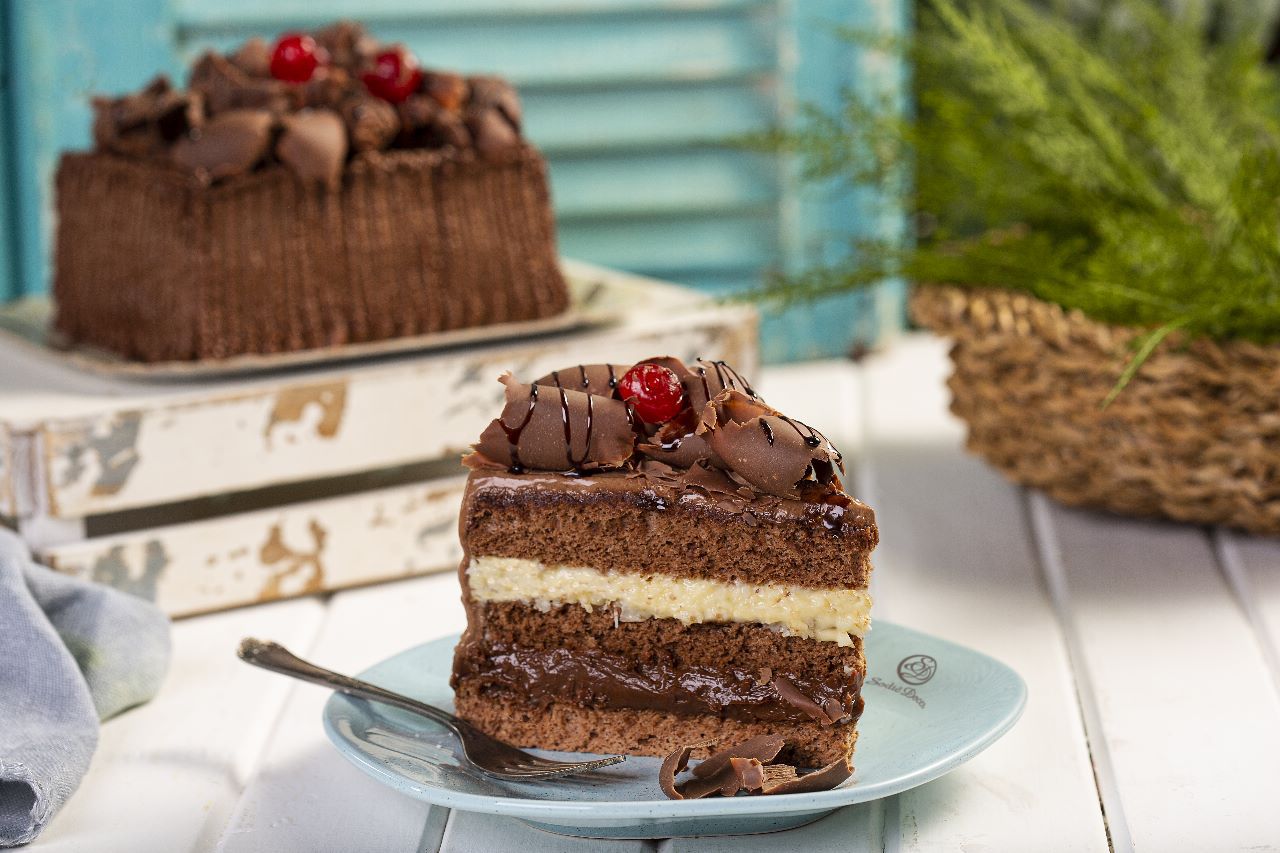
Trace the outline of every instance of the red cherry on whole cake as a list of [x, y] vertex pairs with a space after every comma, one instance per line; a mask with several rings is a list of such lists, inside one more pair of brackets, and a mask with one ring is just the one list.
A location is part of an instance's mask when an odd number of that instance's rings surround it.
[[635, 412], [642, 421], [653, 425], [671, 420], [684, 408], [684, 397], [682, 385], [674, 372], [668, 368], [652, 363], [642, 363], [634, 366], [620, 379], [617, 386], [623, 400], [631, 402]]
[[278, 80], [293, 83], [304, 83], [310, 80], [321, 63], [322, 53], [312, 37], [302, 34], [286, 34], [277, 40], [272, 52], [269, 66], [271, 75]]
[[402, 49], [394, 49], [378, 54], [371, 69], [363, 73], [362, 80], [371, 94], [392, 103], [401, 103], [417, 90], [422, 80], [422, 72], [412, 54]]

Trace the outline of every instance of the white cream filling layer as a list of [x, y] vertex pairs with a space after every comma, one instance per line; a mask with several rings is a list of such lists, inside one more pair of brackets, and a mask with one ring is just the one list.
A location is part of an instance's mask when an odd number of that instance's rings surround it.
[[761, 623], [787, 634], [850, 646], [853, 636], [863, 637], [870, 624], [871, 596], [863, 589], [826, 589], [774, 584], [756, 585], [662, 575], [606, 572], [594, 568], [552, 565], [524, 558], [481, 556], [471, 558], [466, 572], [472, 596], [480, 601], [529, 603], [544, 612], [561, 604], [577, 604], [588, 610], [617, 604], [622, 620], [635, 621], [651, 618], [673, 618], [687, 624], [711, 622]]

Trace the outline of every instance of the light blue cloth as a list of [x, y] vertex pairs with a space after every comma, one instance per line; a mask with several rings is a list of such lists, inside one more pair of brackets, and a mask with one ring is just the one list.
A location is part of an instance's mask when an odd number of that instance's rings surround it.
[[0, 528], [0, 847], [21, 845], [35, 839], [80, 784], [97, 745], [99, 722], [150, 699], [156, 693], [167, 669], [170, 651], [169, 624], [165, 615], [151, 603], [107, 587], [63, 576], [33, 562], [25, 545], [13, 533]]

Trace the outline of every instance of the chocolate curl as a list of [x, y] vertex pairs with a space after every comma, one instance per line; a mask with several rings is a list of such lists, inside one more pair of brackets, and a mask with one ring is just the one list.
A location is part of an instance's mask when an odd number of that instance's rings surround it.
[[270, 76], [270, 65], [272, 49], [262, 37], [252, 37], [240, 46], [229, 58], [234, 65], [249, 76], [266, 78]]
[[506, 387], [506, 404], [501, 416], [484, 430], [474, 449], [489, 460], [509, 466], [512, 470], [583, 471], [617, 468], [626, 463], [633, 453], [635, 439], [627, 406], [619, 400], [567, 389], [519, 383], [508, 372], [499, 379]]
[[535, 380], [534, 384], [542, 386], [555, 386], [607, 397], [615, 397], [617, 381], [630, 369], [627, 365], [591, 364], [578, 365], [549, 373]]
[[835, 471], [843, 470], [841, 454], [822, 434], [802, 423], [789, 418], [741, 391], [727, 390], [716, 396], [705, 409], [697, 432], [725, 466], [763, 492], [783, 497], [799, 498], [811, 488], [840, 489], [840, 483]]
[[342, 105], [343, 116], [348, 128], [350, 147], [357, 152], [383, 149], [389, 146], [401, 130], [401, 120], [395, 106], [379, 98], [358, 94], [348, 98]]
[[284, 129], [276, 148], [276, 153], [280, 160], [303, 180], [322, 184], [330, 189], [338, 189], [347, 153], [347, 134], [342, 119], [331, 110], [318, 109], [303, 111], [283, 118]]
[[187, 137], [178, 141], [172, 148], [171, 155], [174, 162], [205, 181], [216, 180], [242, 174], [252, 170], [262, 159], [268, 151], [274, 119], [270, 113], [258, 110], [234, 110], [217, 116]]
[[359, 70], [369, 63], [378, 50], [378, 44], [359, 23], [343, 20], [330, 25], [314, 33], [313, 37], [319, 47], [327, 52], [331, 65], [351, 71]]
[[226, 57], [212, 52], [207, 52], [193, 65], [188, 88], [202, 95], [207, 113], [213, 115], [233, 110], [263, 110], [278, 115], [289, 111], [301, 94], [301, 90], [270, 77], [252, 77]]
[[169, 144], [185, 135], [203, 122], [203, 108], [200, 94], [174, 91], [167, 78], [160, 74], [140, 92], [118, 98], [93, 98], [92, 103], [94, 111], [93, 136], [99, 148], [128, 156], [147, 156], [162, 153]]
[[717, 773], [733, 759], [754, 759], [762, 763], [772, 762], [777, 756], [786, 742], [780, 735], [761, 735], [739, 744], [720, 750], [703, 761], [692, 770], [694, 777], [705, 778]]
[[[796, 775], [795, 768], [784, 765], [776, 765], [766, 768], [766, 777], [759, 793], [766, 795], [797, 793], [811, 793], [833, 789], [852, 776], [853, 768], [846, 758], [840, 758], [817, 771], [800, 776]], [[771, 776], [767, 771], [776, 769], [781, 770], [791, 770], [790, 775], [783, 772]]]
[[519, 147], [520, 138], [517, 132], [502, 114], [495, 109], [473, 109], [468, 111], [465, 117], [465, 124], [470, 133], [477, 151], [483, 159], [501, 159], [503, 154]]
[[785, 740], [779, 736], [759, 736], [741, 744], [721, 750], [693, 768], [691, 778], [680, 784], [675, 783], [675, 777], [686, 769], [692, 752], [704, 744], [684, 746], [666, 756], [659, 770], [659, 787], [668, 798], [678, 800], [697, 799], [717, 794], [728, 798], [742, 792], [755, 795], [770, 795], [790, 793], [808, 793], [832, 789], [850, 777], [853, 770], [846, 756], [815, 772], [800, 776], [794, 766], [783, 764], [770, 764], [781, 750]]
[[473, 76], [468, 79], [470, 91], [470, 106], [478, 108], [496, 108], [518, 133], [522, 128], [522, 107], [516, 91], [509, 82], [499, 77], [487, 76]]

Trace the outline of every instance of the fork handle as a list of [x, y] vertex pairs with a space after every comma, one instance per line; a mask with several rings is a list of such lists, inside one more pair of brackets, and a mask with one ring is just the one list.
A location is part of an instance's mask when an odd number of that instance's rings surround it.
[[278, 643], [245, 637], [241, 642], [237, 654], [244, 661], [261, 668], [334, 689], [342, 693], [394, 706], [426, 717], [448, 728], [460, 737], [466, 723], [453, 715], [433, 706], [390, 691], [373, 684], [322, 668], [298, 657]]

